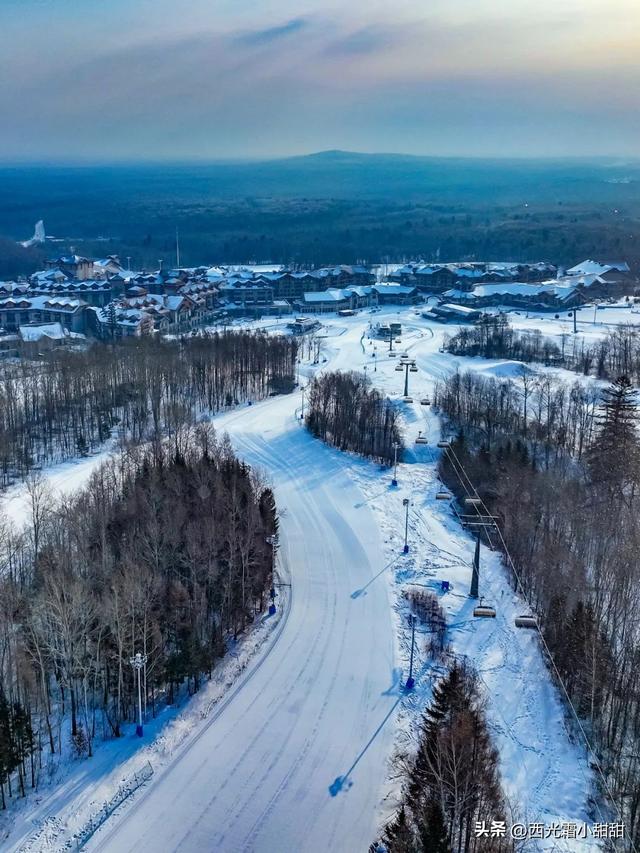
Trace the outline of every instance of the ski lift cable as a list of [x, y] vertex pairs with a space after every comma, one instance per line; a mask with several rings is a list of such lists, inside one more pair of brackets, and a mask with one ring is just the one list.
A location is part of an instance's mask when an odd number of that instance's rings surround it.
[[[541, 631], [538, 628], [538, 633], [569, 705], [570, 706], [586, 745], [587, 751], [593, 758], [604, 788], [621, 822], [624, 822], [621, 810], [618, 806], [603, 771], [597, 755], [591, 744], [569, 695], [550, 650]], [[448, 447], [455, 460], [455, 464], [450, 458], [453, 468], [464, 490], [477, 493], [461, 462], [453, 449]], [[530, 610], [534, 612], [530, 602], [525, 592], [520, 578], [497, 523], [495, 528], [502, 543], [503, 549], [507, 555], [522, 595]], [[581, 764], [580, 768], [586, 783], [590, 786], [590, 780]], [[604, 817], [597, 799], [595, 804], [602, 822]], [[486, 533], [492, 548], [494, 547], [488, 529]], [[489, 514], [486, 504], [482, 501], [482, 508]], [[633, 850], [637, 852], [637, 848], [632, 841]], [[462, 474], [469, 485], [465, 485]]]
[[[588, 752], [593, 758], [604, 788], [621, 823], [624, 823], [622, 811], [618, 805], [604, 773], [602, 766], [585, 730], [552, 654], [542, 632], [538, 629], [538, 634], [563, 692], [572, 711]], [[495, 528], [516, 580], [522, 597], [531, 611], [535, 612], [525, 591], [520, 577], [497, 522]], [[465, 486], [460, 473], [456, 470], [456, 466], [452, 465], [465, 490], [475, 492], [473, 485], [451, 445], [447, 449], [451, 454], [463, 474], [469, 486]], [[638, 848], [631, 838], [631, 844], [634, 851], [638, 853]], [[489, 516], [490, 513], [483, 500], [482, 507]], [[596, 804], [601, 819], [602, 813], [596, 800]], [[487, 535], [491, 543], [491, 539], [487, 531]]]
[[[546, 642], [540, 630], [537, 630], [554, 670], [556, 675], [577, 722], [587, 748], [587, 752], [593, 757], [604, 788], [618, 816], [623, 823], [622, 813], [614, 798], [594, 749], [593, 749], [580, 720]], [[464, 491], [477, 495], [477, 491], [452, 447], [448, 445], [445, 452], [450, 452], [449, 461]], [[531, 611], [534, 612], [530, 602], [525, 592], [520, 578], [497, 523], [495, 528], [502, 543], [503, 548], [508, 558], [517, 581], [521, 594]], [[599, 816], [603, 821], [603, 816], [600, 804], [595, 801]], [[579, 766], [588, 786], [590, 782], [583, 767]], [[493, 549], [494, 545], [488, 530], [484, 530]], [[489, 516], [489, 510], [481, 499], [481, 506]], [[476, 505], [476, 510], [480, 515], [480, 508]], [[633, 849], [638, 853], [634, 844]]]

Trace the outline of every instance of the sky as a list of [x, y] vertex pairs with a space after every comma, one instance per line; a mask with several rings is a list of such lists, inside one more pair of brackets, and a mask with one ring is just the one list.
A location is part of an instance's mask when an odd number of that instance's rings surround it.
[[0, 161], [200, 160], [277, 157], [330, 149], [454, 156], [636, 156], [640, 154], [640, 2], [634, 0], [264, 0], [0, 0]]

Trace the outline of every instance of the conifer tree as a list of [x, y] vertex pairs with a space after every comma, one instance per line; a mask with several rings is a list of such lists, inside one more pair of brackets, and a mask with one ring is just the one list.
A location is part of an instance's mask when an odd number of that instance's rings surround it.
[[413, 832], [408, 819], [405, 806], [402, 805], [396, 817], [392, 823], [387, 826], [384, 838], [385, 845], [390, 853], [417, 853]]
[[423, 853], [451, 853], [447, 830], [444, 815], [440, 804], [435, 797], [429, 797], [420, 816], [420, 838]]
[[588, 452], [588, 463], [592, 483], [605, 489], [609, 496], [629, 501], [633, 498], [640, 471], [640, 439], [638, 433], [638, 417], [636, 392], [627, 376], [620, 376], [603, 392], [602, 412], [598, 420], [596, 437]]

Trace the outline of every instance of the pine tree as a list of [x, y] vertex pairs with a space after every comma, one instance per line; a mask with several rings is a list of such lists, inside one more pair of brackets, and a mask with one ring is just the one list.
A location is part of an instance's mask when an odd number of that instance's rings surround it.
[[407, 817], [405, 806], [402, 805], [394, 821], [387, 826], [384, 835], [384, 843], [390, 853], [417, 853], [417, 849], [414, 839], [414, 835]]
[[444, 816], [440, 803], [433, 797], [429, 797], [420, 816], [420, 838], [423, 853], [451, 853], [451, 848], [449, 843], [447, 830]]
[[626, 499], [632, 498], [640, 471], [640, 439], [638, 433], [638, 419], [636, 392], [627, 376], [617, 378], [603, 393], [602, 412], [598, 420], [598, 432], [588, 452], [587, 458], [592, 484], [603, 486], [611, 496]]
[[465, 670], [456, 662], [447, 676], [434, 687], [432, 704], [426, 711], [423, 718], [421, 743], [413, 770], [409, 788], [410, 806], [415, 810], [426, 789], [437, 782], [433, 771], [441, 730], [463, 703]]

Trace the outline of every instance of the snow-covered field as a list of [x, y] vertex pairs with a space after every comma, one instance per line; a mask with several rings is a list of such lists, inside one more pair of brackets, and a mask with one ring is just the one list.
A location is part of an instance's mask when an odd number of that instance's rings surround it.
[[[214, 712], [201, 714], [201, 696], [183, 713], [188, 737], [172, 738], [175, 717], [149, 732], [159, 740], [132, 755], [136, 740], [120, 752], [109, 744], [97, 747], [95, 758], [71, 767], [63, 785], [39, 796], [36, 807], [23, 809], [5, 849], [56, 849], [121, 779], [149, 758], [156, 771], [150, 782], [109, 819], [87, 848], [106, 851], [267, 851], [328, 849], [347, 852], [365, 850], [398, 798], [394, 759], [414, 743], [419, 716], [428, 701], [435, 675], [424, 654], [424, 637], [418, 636], [417, 688], [408, 695], [401, 689], [408, 670], [409, 634], [402, 590], [423, 586], [438, 593], [449, 618], [449, 640], [456, 654], [467, 655], [479, 672], [486, 690], [487, 716], [500, 753], [502, 780], [515, 819], [525, 822], [583, 821], [607, 819], [587, 812], [591, 776], [583, 749], [571, 741], [565, 722], [565, 713], [546, 669], [536, 634], [514, 628], [514, 616], [523, 611], [496, 553], [482, 552], [481, 593], [498, 608], [496, 620], [473, 620], [468, 592], [473, 540], [459, 526], [449, 506], [435, 501], [437, 417], [418, 402], [459, 361], [439, 352], [444, 334], [456, 329], [426, 321], [413, 309], [389, 309], [373, 315], [322, 318], [322, 352], [327, 364], [302, 366], [303, 377], [323, 368], [366, 370], [372, 381], [391, 396], [399, 397], [404, 379], [383, 343], [368, 339], [368, 323], [397, 318], [403, 323], [402, 344], [395, 349], [416, 359], [420, 372], [409, 375], [413, 404], [401, 403], [409, 452], [399, 468], [399, 487], [391, 488], [389, 471], [324, 446], [307, 434], [299, 422], [300, 393], [229, 412], [214, 420], [219, 429], [228, 431], [240, 455], [264, 470], [274, 487], [282, 518], [282, 565], [292, 587], [277, 630], [254, 643], [240, 675], [229, 670], [210, 687], [219, 701]], [[62, 492], [80, 485], [100, 459], [95, 458], [50, 471], [51, 486]], [[20, 848], [46, 818], [54, 829], [50, 846]], [[15, 486], [8, 495], [7, 508], [16, 524], [27, 510], [23, 487]], [[520, 368], [517, 363], [474, 364], [493, 375], [511, 375]], [[403, 497], [410, 497], [409, 555], [402, 555], [404, 521]], [[550, 839], [537, 845], [576, 850], [585, 842]], [[552, 314], [535, 319], [544, 334], [559, 334]], [[412, 442], [420, 429], [427, 433], [432, 444], [415, 448]], [[618, 322], [633, 322], [630, 309], [620, 309]], [[450, 592], [440, 593], [440, 580], [450, 581]], [[284, 324], [269, 322], [274, 332]]]

